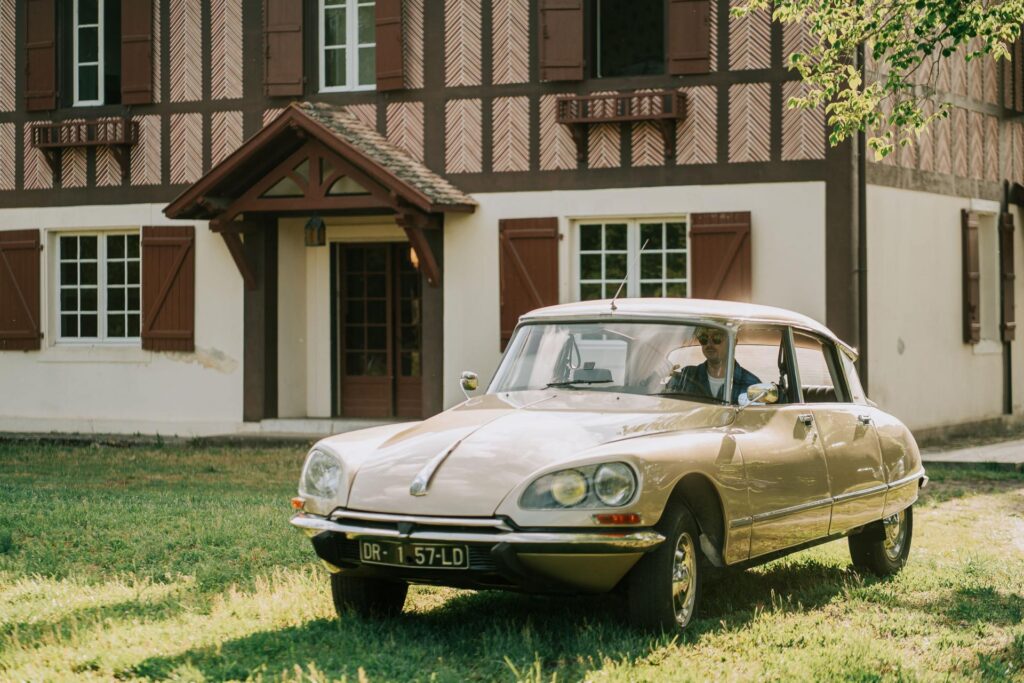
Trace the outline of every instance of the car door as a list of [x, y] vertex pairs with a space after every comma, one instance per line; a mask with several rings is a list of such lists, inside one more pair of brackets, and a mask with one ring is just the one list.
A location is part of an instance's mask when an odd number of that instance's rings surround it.
[[829, 534], [845, 533], [851, 529], [881, 518], [887, 488], [871, 407], [852, 402], [849, 386], [846, 382], [838, 352], [833, 342], [807, 331], [793, 330], [797, 369], [802, 399], [808, 411], [812, 414], [822, 441], [830, 479], [830, 494], [834, 500]]
[[734, 356], [738, 366], [752, 373], [762, 382], [773, 382], [780, 386], [779, 401], [774, 404], [744, 406], [739, 409], [731, 429], [743, 456], [751, 514], [750, 519], [741, 521], [751, 525], [749, 557], [755, 557], [801, 544], [828, 535], [831, 510], [828, 475], [825, 455], [813, 416], [805, 405], [799, 404], [789, 330], [783, 327], [748, 326], [740, 329], [737, 336]]

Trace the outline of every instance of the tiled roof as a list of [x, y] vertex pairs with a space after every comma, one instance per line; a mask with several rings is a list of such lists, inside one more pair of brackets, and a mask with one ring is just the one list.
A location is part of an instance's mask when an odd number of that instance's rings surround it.
[[323, 103], [295, 102], [289, 105], [361, 152], [397, 178], [423, 194], [434, 204], [440, 206], [450, 205], [477, 206], [475, 201], [397, 146], [390, 142], [375, 130], [358, 119], [343, 107]]

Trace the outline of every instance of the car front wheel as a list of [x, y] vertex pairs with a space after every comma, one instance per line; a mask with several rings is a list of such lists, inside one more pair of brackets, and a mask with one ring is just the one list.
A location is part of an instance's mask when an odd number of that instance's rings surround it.
[[906, 564], [911, 545], [913, 526], [912, 508], [907, 508], [871, 525], [859, 534], [849, 536], [848, 541], [852, 560], [856, 569], [882, 577], [895, 574]]
[[696, 613], [701, 599], [701, 560], [698, 542], [699, 533], [692, 515], [684, 505], [676, 504], [667, 509], [657, 529], [667, 538], [657, 549], [643, 557], [631, 571], [628, 577], [628, 601], [631, 622], [637, 627], [667, 631], [680, 630], [687, 627]]
[[408, 590], [408, 583], [349, 576], [343, 573], [334, 573], [330, 576], [333, 602], [339, 617], [343, 617], [351, 611], [362, 617], [387, 617], [399, 615], [403, 608]]

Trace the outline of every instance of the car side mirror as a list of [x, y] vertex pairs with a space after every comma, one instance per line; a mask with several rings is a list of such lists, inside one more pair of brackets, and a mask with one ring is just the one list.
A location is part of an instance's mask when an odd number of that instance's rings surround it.
[[777, 385], [768, 381], [767, 383], [759, 383], [751, 385], [747, 389], [746, 396], [748, 400], [748, 405], [753, 403], [772, 404], [777, 403], [779, 398]]
[[478, 377], [475, 372], [466, 370], [462, 372], [460, 379], [460, 384], [463, 392], [468, 400], [469, 397], [469, 392], [477, 391], [478, 385]]

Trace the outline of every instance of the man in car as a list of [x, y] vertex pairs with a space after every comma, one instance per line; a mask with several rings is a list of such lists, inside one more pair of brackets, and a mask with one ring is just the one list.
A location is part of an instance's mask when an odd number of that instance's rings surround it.
[[[694, 338], [700, 343], [705, 362], [695, 366], [687, 366], [672, 376], [665, 389], [665, 393], [677, 393], [708, 397], [719, 400], [725, 400], [723, 396], [725, 387], [728, 352], [728, 336], [723, 330], [712, 328], [697, 328]], [[733, 368], [733, 383], [731, 395], [731, 403], [736, 404], [740, 403], [740, 396], [746, 396], [747, 387], [761, 382], [759, 378], [734, 361]]]

